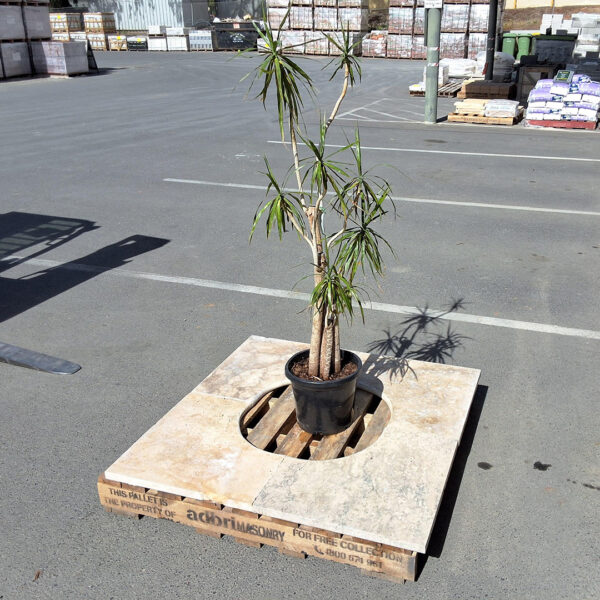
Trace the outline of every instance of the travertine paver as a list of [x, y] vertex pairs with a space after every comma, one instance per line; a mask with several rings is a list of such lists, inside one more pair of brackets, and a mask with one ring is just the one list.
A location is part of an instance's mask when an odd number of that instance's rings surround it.
[[298, 343], [252, 336], [118, 459], [105, 473], [107, 479], [220, 503], [234, 507], [424, 553], [481, 371], [467, 368], [360, 354], [365, 366], [358, 385], [380, 395], [391, 407], [391, 419], [381, 436], [372, 446], [352, 456], [328, 461], [306, 461], [261, 451], [247, 442], [240, 433], [239, 420], [244, 410], [270, 389], [285, 384], [284, 365], [291, 354], [305, 347]]

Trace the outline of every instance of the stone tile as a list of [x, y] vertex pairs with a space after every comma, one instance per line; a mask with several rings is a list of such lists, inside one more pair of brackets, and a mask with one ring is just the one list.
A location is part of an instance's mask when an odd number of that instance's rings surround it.
[[195, 389], [167, 414], [105, 472], [108, 479], [221, 503], [230, 506], [425, 553], [447, 479], [480, 375], [479, 370], [415, 361], [406, 361], [360, 354], [365, 366], [358, 385], [379, 394], [391, 407], [391, 419], [379, 439], [366, 450], [345, 458], [328, 461], [305, 461], [260, 451], [244, 440], [239, 430], [239, 420], [246, 407], [265, 391], [284, 383], [283, 366], [292, 353], [303, 348], [302, 344], [253, 336], [245, 342]]
[[283, 457], [257, 450], [242, 437], [239, 427], [239, 420], [242, 410], [240, 402], [192, 391], [147, 432], [104, 473], [107, 479], [195, 498], [227, 504], [232, 507], [251, 510], [253, 501]]
[[197, 386], [196, 390], [209, 394], [228, 397], [247, 404], [257, 400], [262, 393], [276, 387], [290, 383], [285, 377], [284, 370], [285, 364], [291, 355], [308, 347], [306, 344], [256, 336], [251, 336]]

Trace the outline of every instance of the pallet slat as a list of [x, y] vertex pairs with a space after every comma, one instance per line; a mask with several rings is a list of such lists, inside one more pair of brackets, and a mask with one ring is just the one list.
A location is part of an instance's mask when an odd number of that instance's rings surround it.
[[279, 402], [274, 406], [248, 435], [248, 441], [258, 448], [264, 449], [275, 440], [280, 431], [293, 415], [295, 410], [293, 394], [289, 386], [279, 399]]

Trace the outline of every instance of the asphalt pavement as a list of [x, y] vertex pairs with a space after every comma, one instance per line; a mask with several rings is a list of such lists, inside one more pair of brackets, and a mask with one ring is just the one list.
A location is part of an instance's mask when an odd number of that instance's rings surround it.
[[[98, 53], [99, 76], [0, 82], [0, 341], [71, 360], [83, 366], [78, 374], [58, 376], [0, 363], [0, 526], [0, 596], [3, 600], [166, 598], [257, 598], [593, 599], [599, 597], [600, 431], [598, 404], [600, 244], [600, 133], [421, 123], [424, 100], [408, 96], [408, 85], [421, 78], [422, 62], [364, 59], [362, 86], [350, 92], [328, 141], [341, 146], [359, 125], [367, 164], [390, 181], [399, 214], [381, 228], [398, 256], [387, 256], [387, 276], [372, 288], [371, 300], [384, 304], [341, 333], [343, 345], [361, 352], [396, 344], [405, 355], [481, 369], [481, 380], [418, 581], [402, 585], [364, 576], [355, 568], [313, 558], [299, 561], [266, 546], [259, 550], [199, 535], [191, 528], [148, 518], [136, 521], [106, 513], [98, 503], [96, 477], [250, 335], [307, 341], [309, 324], [304, 302], [273, 291], [307, 290], [305, 248], [295, 238], [265, 240], [262, 230], [248, 243], [251, 220], [264, 194], [264, 154], [279, 174], [290, 165], [272, 110], [266, 112], [240, 79], [260, 60], [254, 54]], [[330, 108], [337, 95], [323, 70], [325, 58], [305, 63], [317, 82], [319, 107]], [[423, 326], [410, 320], [415, 311], [455, 309]], [[307, 128], [313, 132], [320, 112], [307, 105]], [[451, 109], [452, 100], [440, 99], [441, 118]]]

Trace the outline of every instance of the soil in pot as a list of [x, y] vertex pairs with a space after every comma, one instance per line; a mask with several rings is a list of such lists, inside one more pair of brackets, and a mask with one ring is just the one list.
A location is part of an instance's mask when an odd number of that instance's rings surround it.
[[299, 360], [290, 366], [290, 370], [296, 377], [310, 381], [332, 381], [344, 378], [353, 374], [359, 369], [355, 362], [348, 360], [342, 364], [341, 370], [337, 373], [331, 374], [327, 379], [323, 379], [313, 376], [309, 376], [308, 371], [309, 359], [308, 356]]

